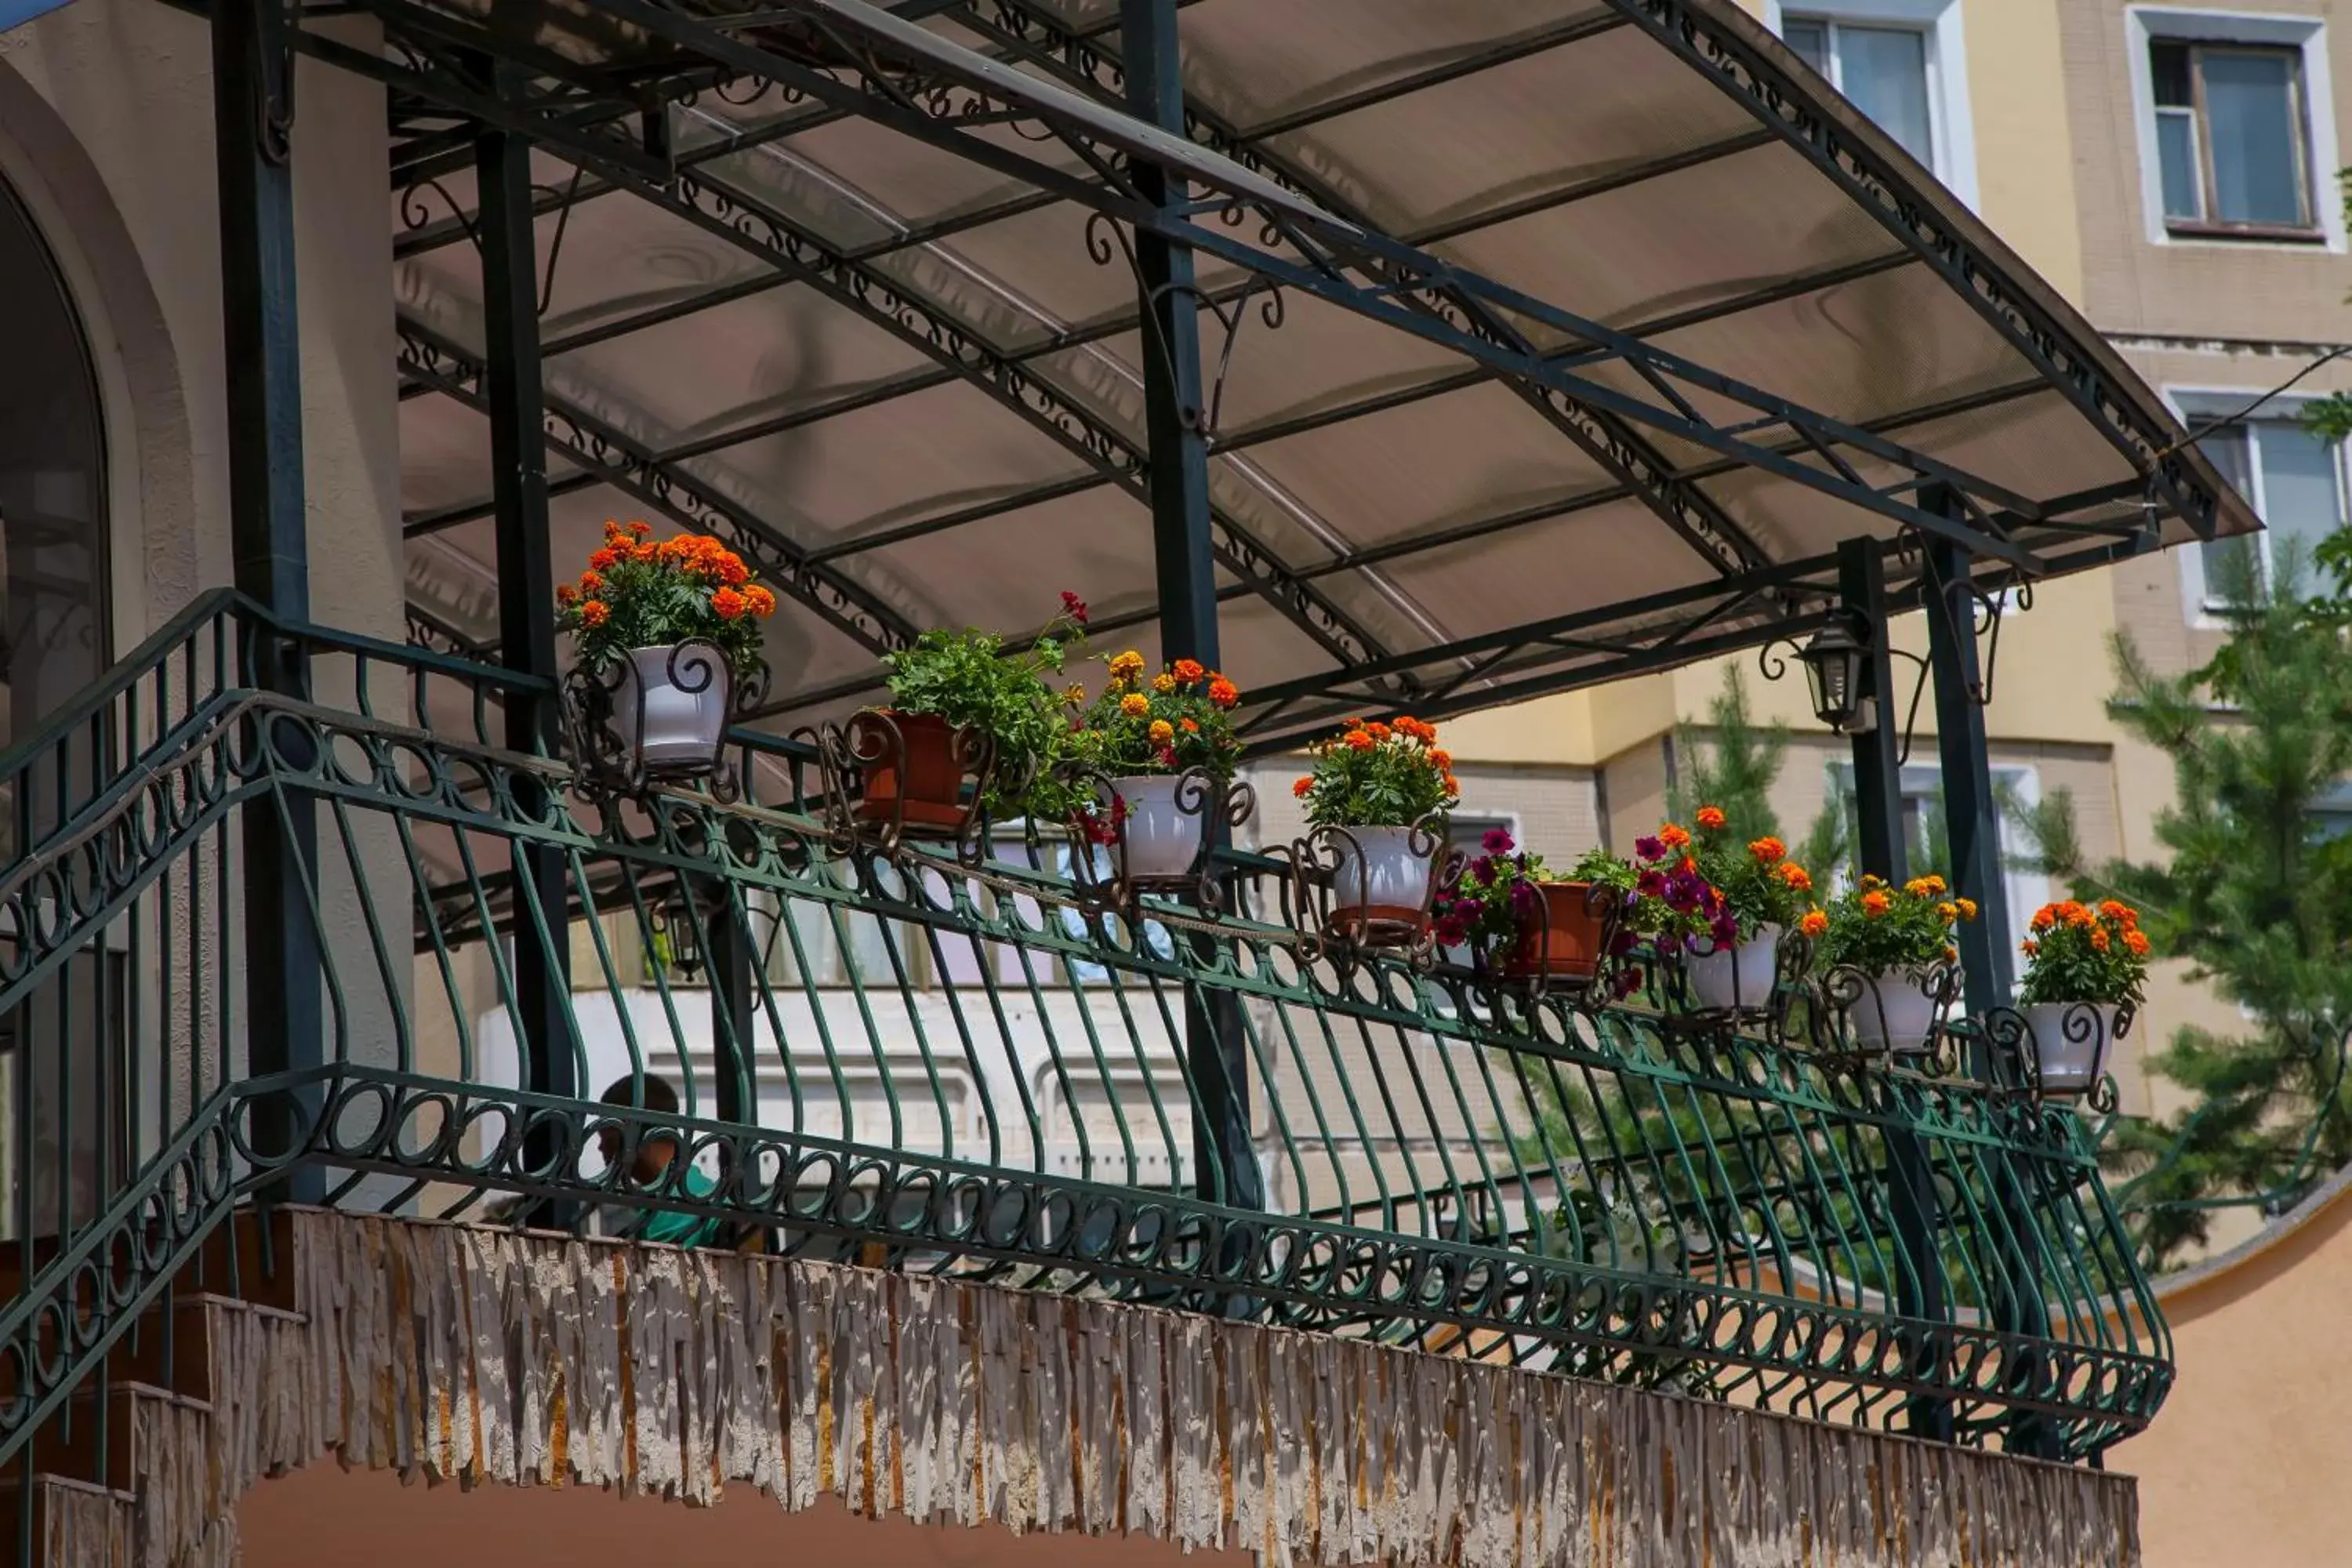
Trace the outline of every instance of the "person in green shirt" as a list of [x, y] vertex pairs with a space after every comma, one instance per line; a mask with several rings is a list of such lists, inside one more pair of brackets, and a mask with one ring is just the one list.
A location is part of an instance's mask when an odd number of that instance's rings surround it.
[[[726, 1245], [731, 1227], [724, 1221], [680, 1212], [608, 1205], [600, 1216], [600, 1229], [604, 1235], [688, 1247]], [[664, 1176], [681, 1154], [677, 1137], [666, 1129], [649, 1128], [643, 1132], [624, 1180], [640, 1191], [655, 1193], [668, 1191]], [[648, 1074], [621, 1078], [600, 1096], [601, 1104], [637, 1108], [656, 1116], [676, 1116], [680, 1109], [677, 1092], [665, 1079]], [[709, 1198], [718, 1184], [691, 1163], [685, 1167], [676, 1190], [693, 1198]], [[627, 1142], [621, 1128], [608, 1124], [598, 1130], [598, 1145], [608, 1167], [620, 1163]]]

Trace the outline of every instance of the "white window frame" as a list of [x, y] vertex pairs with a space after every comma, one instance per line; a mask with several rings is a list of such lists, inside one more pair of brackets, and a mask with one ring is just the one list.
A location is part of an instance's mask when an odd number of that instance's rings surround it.
[[[1785, 9], [1802, 18], [1821, 18], [1832, 24], [1909, 27], [1925, 34], [1932, 170], [1939, 181], [1973, 211], [1979, 207], [1979, 180], [1967, 74], [1968, 58], [1960, 0], [1829, 0], [1822, 5], [1794, 4]], [[1780, 0], [1766, 0], [1765, 22], [1776, 37], [1782, 34], [1784, 8]]]
[[[2150, 243], [2162, 246], [2263, 247], [2304, 253], [2347, 251], [2347, 228], [2333, 174], [2340, 166], [2325, 23], [2323, 17], [2150, 6], [2128, 6], [2124, 20], [2135, 122], [2137, 132], [2144, 233]], [[2318, 219], [2319, 240], [2249, 235], [2174, 234], [2165, 219], [2150, 47], [2158, 40], [2291, 47], [2300, 51], [2305, 145], [2305, 173], [2313, 188], [2305, 193]]]
[[[2237, 413], [2263, 395], [2268, 387], [2165, 387], [2163, 396], [2183, 426], [2194, 431], [2202, 423]], [[2201, 547], [2178, 550], [2185, 616], [2191, 626], [2200, 630], [2226, 630], [2227, 623], [2207, 586]], [[2292, 421], [2325, 394], [2286, 394], [2273, 398], [2250, 416], [2249, 422]], [[2339, 506], [2352, 506], [2352, 468], [2347, 468], [2347, 451], [2352, 451], [2352, 441], [2336, 444]], [[2251, 459], [2248, 466], [2250, 491], [2244, 498], [2259, 517], [2264, 507], [2263, 481], [2260, 462]], [[2251, 537], [2266, 582], [2272, 570], [2268, 527]]]

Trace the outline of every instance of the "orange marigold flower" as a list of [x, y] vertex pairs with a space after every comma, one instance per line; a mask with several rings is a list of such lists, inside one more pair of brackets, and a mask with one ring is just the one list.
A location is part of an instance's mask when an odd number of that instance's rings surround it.
[[580, 592], [573, 584], [558, 584], [555, 590], [555, 599], [558, 605], [568, 606], [575, 603], [580, 598]]
[[1129, 649], [1115, 656], [1108, 662], [1109, 674], [1115, 681], [1130, 680], [1139, 676], [1145, 665], [1141, 654]]
[[1181, 720], [1179, 727], [1187, 733], [1199, 733], [1200, 726], [1197, 721], [1188, 717]]
[[2048, 930], [2056, 923], [2058, 918], [2055, 906], [2052, 904], [2045, 904], [2036, 910], [2031, 921], [2032, 929], [2038, 931]]
[[1669, 822], [1662, 825], [1655, 836], [1664, 847], [1670, 849], [1679, 848], [1690, 843], [1690, 834], [1676, 824]]
[[1372, 749], [1376, 743], [1365, 730], [1350, 730], [1342, 738], [1342, 743], [1350, 749], [1358, 751], [1367, 751]]
[[1904, 883], [1903, 891], [1911, 898], [1923, 899], [1931, 895], [1931, 881], [1926, 878], [1914, 878]]
[[2150, 947], [2149, 939], [2140, 931], [2134, 929], [2126, 931], [2124, 940], [2127, 950], [2136, 956], [2147, 956]]
[[2021, 942], [2021, 947], [2025, 955], [2029, 957], [2038, 956], [2041, 945], [2034, 940], [2029, 938]]
[[730, 552], [714, 557], [716, 574], [728, 586], [740, 588], [749, 582], [749, 570], [740, 557]]
[[1787, 853], [1786, 845], [1776, 837], [1768, 836], [1750, 842], [1748, 846], [1748, 852], [1759, 864], [1769, 865], [1782, 860]]
[[1956, 946], [1947, 944], [1943, 951], [1943, 960], [1948, 963], [1957, 962], [1958, 955], [1958, 952]]
[[580, 605], [580, 614], [583, 624], [591, 628], [603, 626], [609, 618], [611, 607], [602, 601], [589, 599]]
[[1167, 720], [1155, 720], [1150, 725], [1147, 732], [1149, 741], [1154, 745], [1164, 746], [1171, 743], [1175, 733], [1173, 726]]
[[2126, 906], [2115, 900], [2102, 900], [2097, 907], [2099, 915], [2121, 924], [2129, 911]]
[[2112, 945], [2111, 938], [2105, 929], [2094, 926], [2090, 933], [2089, 942], [2094, 951], [2104, 953], [2109, 951]]
[[763, 585], [753, 584], [742, 590], [751, 612], [757, 617], [765, 618], [772, 615], [777, 607], [777, 601], [773, 593]]
[[1727, 826], [1727, 818], [1721, 809], [1713, 805], [1702, 805], [1696, 812], [1695, 819], [1698, 827], [1711, 831], [1719, 829]]
[[1818, 908], [1807, 912], [1801, 921], [1799, 929], [1805, 937], [1816, 939], [1825, 933], [1829, 924], [1828, 916]]
[[1972, 921], [1978, 918], [1979, 907], [1975, 900], [1966, 898], [1958, 898], [1955, 902], [1961, 920]]
[[1120, 700], [1120, 711], [1128, 717], [1142, 717], [1150, 711], [1150, 699], [1139, 692], [1131, 692], [1125, 695]]
[[588, 559], [589, 567], [598, 572], [608, 571], [622, 563], [622, 551], [614, 545], [606, 545], [591, 553]]
[[1442, 782], [1445, 794], [1457, 797], [1460, 794], [1459, 781], [1452, 772], [1448, 771], [1443, 774]]
[[1441, 748], [1432, 748], [1426, 752], [1428, 762], [1442, 772], [1450, 772], [1454, 764], [1454, 760], [1449, 752]]
[[1237, 705], [1239, 699], [1239, 689], [1230, 681], [1220, 676], [1212, 679], [1209, 684], [1209, 696], [1213, 704], [1223, 709], [1230, 709]]
[[2095, 918], [2087, 908], [2078, 902], [2069, 901], [2061, 910], [2062, 917], [2070, 927], [2080, 928], [2093, 926], [2095, 922]]
[[749, 606], [745, 596], [735, 588], [723, 586], [714, 593], [711, 599], [711, 608], [723, 620], [731, 621], [739, 618], [745, 614]]
[[1303, 798], [1310, 792], [1314, 784], [1314, 779], [1310, 776], [1301, 776], [1295, 781], [1292, 786], [1294, 796]]
[[1366, 726], [1366, 730], [1376, 742], [1387, 741], [1392, 732], [1391, 727], [1386, 723], [1375, 721]]
[[624, 538], [624, 530], [618, 521], [608, 519], [604, 525], [604, 536], [609, 542], [616, 542]]
[[1948, 887], [1942, 876], [1931, 874], [1923, 879], [1928, 884], [1929, 891], [1934, 895], [1940, 897], [1949, 891]]
[[1813, 886], [1812, 879], [1803, 868], [1793, 862], [1784, 862], [1779, 868], [1777, 874], [1785, 886], [1800, 893], [1811, 891]]
[[637, 540], [643, 540], [650, 536], [653, 531], [650, 524], [643, 521], [631, 521], [626, 525], [626, 531], [631, 537]]
[[1153, 690], [1163, 695], [1173, 693], [1178, 683], [1177, 679], [1173, 674], [1164, 671], [1153, 678], [1151, 684]]
[[637, 543], [628, 551], [629, 559], [641, 563], [652, 563], [658, 558], [659, 547], [651, 543]]
[[1865, 917], [1874, 918], [1885, 915], [1891, 907], [1891, 899], [1884, 890], [1874, 889], [1864, 892], [1861, 900], [1861, 906]]
[[1947, 900], [1937, 903], [1937, 914], [1948, 924], [1957, 921], [1959, 917], [1959, 910], [1957, 903]]
[[1174, 679], [1188, 684], [1201, 681], [1207, 673], [1205, 667], [1196, 660], [1188, 658], [1177, 659], [1171, 668]]

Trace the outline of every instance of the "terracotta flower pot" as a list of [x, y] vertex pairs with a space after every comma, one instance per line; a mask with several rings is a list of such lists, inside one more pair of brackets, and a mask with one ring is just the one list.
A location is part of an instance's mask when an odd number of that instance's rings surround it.
[[1522, 926], [1503, 963], [1503, 973], [1509, 977], [1528, 977], [1538, 973], [1583, 979], [1593, 977], [1602, 958], [1604, 920], [1599, 903], [1591, 898], [1593, 884], [1584, 881], [1535, 883], [1536, 890], [1544, 901], [1545, 921]]
[[971, 807], [964, 798], [964, 773], [959, 731], [936, 714], [906, 714], [888, 710], [881, 715], [896, 726], [903, 743], [903, 757], [893, 758], [885, 744], [881, 760], [866, 768], [864, 795], [856, 810], [859, 819], [868, 821], [899, 820], [908, 827], [961, 828]]

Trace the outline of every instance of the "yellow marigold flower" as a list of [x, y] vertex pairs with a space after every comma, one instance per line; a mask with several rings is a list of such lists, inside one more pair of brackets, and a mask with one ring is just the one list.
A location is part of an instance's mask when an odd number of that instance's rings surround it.
[[1154, 745], [1166, 746], [1171, 743], [1175, 733], [1173, 726], [1167, 720], [1154, 720], [1147, 731], [1150, 742]]
[[1129, 692], [1121, 699], [1120, 709], [1123, 714], [1129, 717], [1142, 717], [1150, 711], [1150, 699], [1139, 692]]
[[1139, 652], [1129, 650], [1114, 656], [1108, 662], [1109, 673], [1113, 679], [1121, 681], [1129, 680], [1139, 677], [1144, 668], [1144, 660]]
[[1944, 879], [1938, 875], [1931, 874], [1924, 879], [1931, 893], [1939, 897], [1949, 891], [1948, 887]]
[[1937, 914], [1948, 924], [1957, 921], [1959, 916], [1959, 910], [1957, 904], [1948, 900], [1937, 903]]
[[1174, 692], [1177, 683], [1176, 677], [1164, 671], [1152, 679], [1151, 684], [1154, 690], [1163, 695]]
[[1959, 898], [1955, 901], [1960, 918], [1964, 921], [1975, 921], [1979, 913], [1979, 907], [1975, 900], [1966, 898]]
[[1065, 701], [1073, 706], [1084, 705], [1087, 698], [1087, 691], [1084, 685], [1079, 683], [1074, 683], [1064, 689], [1063, 696]]
[[1915, 878], [1904, 883], [1904, 893], [1914, 898], [1927, 898], [1931, 890], [1929, 879], [1925, 878]]

